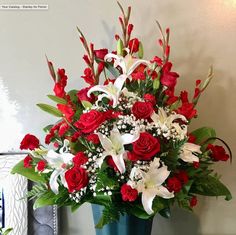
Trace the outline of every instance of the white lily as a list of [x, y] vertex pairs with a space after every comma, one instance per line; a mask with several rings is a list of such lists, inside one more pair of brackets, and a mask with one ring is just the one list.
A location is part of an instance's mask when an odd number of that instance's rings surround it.
[[88, 91], [87, 95], [90, 97], [91, 93], [92, 93], [97, 91], [105, 93], [98, 96], [98, 100], [97, 102], [103, 100], [101, 99], [105, 97], [113, 101], [113, 108], [117, 107], [119, 97], [124, 84], [126, 80], [132, 73], [140, 64], [144, 64], [148, 65], [150, 64], [149, 62], [145, 60], [141, 60], [132, 58], [132, 56], [128, 54], [128, 55], [124, 57], [110, 53], [106, 55], [104, 59], [105, 61], [110, 59], [110, 60], [114, 59], [114, 67], [120, 66], [122, 70], [122, 74], [116, 78], [114, 84], [112, 83], [107, 84], [109, 85], [98, 85], [94, 86]]
[[105, 137], [107, 136], [100, 134], [102, 133], [98, 133], [99, 141], [100, 139], [101, 144], [105, 151], [102, 153], [102, 157], [99, 159], [98, 163], [101, 168], [102, 163], [106, 156], [111, 156], [120, 173], [124, 173], [126, 169], [125, 168], [125, 164], [124, 159], [126, 155], [126, 151], [125, 150], [124, 145], [130, 144], [136, 141], [139, 137], [139, 131], [136, 131], [134, 135], [129, 134], [125, 134], [121, 135], [119, 131], [116, 127], [114, 127], [110, 134], [110, 137]]
[[113, 108], [115, 108], [117, 106], [119, 97], [124, 83], [126, 79], [126, 77], [122, 76], [122, 75], [118, 77], [114, 83], [114, 84], [110, 82], [106, 85], [99, 85], [93, 86], [88, 92], [87, 94], [90, 98], [91, 93], [95, 92], [97, 91], [105, 93], [100, 95], [99, 94], [97, 102], [101, 101], [101, 100], [105, 97], [113, 101]]
[[146, 60], [142, 60], [133, 58], [130, 54], [128, 54], [124, 57], [112, 53], [108, 53], [105, 57], [104, 59], [105, 61], [114, 59], [114, 67], [118, 67], [119, 66], [122, 70], [123, 75], [125, 75], [127, 79], [140, 64], [144, 64], [148, 66], [150, 65], [150, 62]]
[[136, 188], [139, 193], [142, 193], [142, 203], [145, 211], [150, 215], [155, 212], [152, 209], [152, 204], [155, 197], [158, 196], [167, 199], [175, 197], [173, 192], [169, 192], [167, 188], [162, 185], [169, 175], [170, 171], [167, 170], [167, 166], [165, 166], [162, 162], [162, 166], [160, 168], [160, 160], [159, 158], [155, 158], [150, 164], [148, 171], [145, 171], [139, 168], [134, 167], [131, 171], [130, 178], [132, 180], [127, 183], [131, 185], [131, 187]]
[[66, 140], [64, 142], [64, 146], [60, 149], [59, 153], [54, 152], [56, 151], [51, 150], [50, 149], [45, 157], [44, 155], [44, 158], [47, 162], [49, 166], [53, 169], [53, 171], [50, 177], [49, 184], [52, 191], [56, 194], [58, 194], [58, 187], [59, 189], [58, 178], [60, 177], [62, 183], [66, 188], [67, 186], [65, 179], [65, 174], [67, 165], [72, 163], [72, 159], [74, 156], [73, 154], [69, 153], [68, 152], [68, 147], [67, 149], [68, 143], [70, 141]]
[[199, 162], [199, 158], [195, 155], [192, 153], [197, 153], [201, 154], [202, 153], [200, 149], [201, 147], [201, 146], [191, 143], [186, 143], [181, 147], [180, 152], [181, 150], [179, 158], [181, 158], [183, 161], [191, 163], [195, 162]]

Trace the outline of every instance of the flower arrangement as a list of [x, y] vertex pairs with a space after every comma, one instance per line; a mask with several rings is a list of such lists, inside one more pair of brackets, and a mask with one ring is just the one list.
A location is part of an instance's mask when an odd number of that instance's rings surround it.
[[[161, 57], [156, 56], [150, 60], [143, 60], [143, 46], [139, 38], [132, 38], [133, 25], [129, 23], [131, 8], [129, 7], [126, 14], [120, 3], [122, 15], [119, 19], [122, 30], [122, 36], [116, 35], [117, 47], [115, 51], [109, 53], [107, 49], [94, 49], [93, 43], [88, 43], [82, 32], [78, 29], [81, 41], [87, 53], [82, 57], [87, 66], [82, 77], [89, 86], [79, 90], [64, 91], [67, 84], [67, 76], [64, 69], [55, 70], [53, 64], [47, 60], [51, 76], [54, 82], [54, 95], [47, 96], [56, 103], [56, 107], [45, 104], [37, 104], [41, 109], [59, 118], [57, 122], [44, 128], [47, 133], [45, 143], [50, 146], [50, 150], [41, 144], [38, 138], [28, 133], [21, 142], [20, 149], [29, 150], [28, 155], [14, 167], [13, 173], [18, 173], [37, 183], [27, 195], [31, 198], [36, 198], [35, 208], [47, 205], [71, 206], [73, 211], [78, 208], [85, 202], [97, 204], [104, 206], [103, 216], [97, 225], [99, 229], [105, 224], [117, 220], [124, 213], [131, 214], [143, 219], [152, 218], [157, 212], [166, 217], [170, 217], [170, 207], [176, 203], [181, 207], [190, 210], [197, 204], [197, 195], [214, 196], [225, 196], [225, 200], [231, 200], [231, 193], [220, 180], [218, 175], [213, 171], [212, 166], [219, 161], [226, 161], [231, 158], [231, 151], [225, 142], [217, 137], [214, 129], [205, 126], [189, 133], [188, 128], [192, 119], [197, 117], [196, 105], [201, 95], [213, 77], [212, 67], [205, 81], [197, 80], [194, 95], [190, 98], [187, 91], [183, 91], [178, 95], [174, 94], [179, 75], [172, 70], [172, 64], [169, 59], [170, 51], [169, 39], [170, 29], [163, 30], [157, 21], [162, 37], [157, 41], [163, 53]], [[228, 148], [228, 154], [223, 147], [214, 144], [215, 139], [220, 141]]]

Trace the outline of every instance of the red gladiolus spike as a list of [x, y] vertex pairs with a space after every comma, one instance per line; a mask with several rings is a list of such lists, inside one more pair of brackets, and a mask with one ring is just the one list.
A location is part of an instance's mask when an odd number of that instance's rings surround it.
[[133, 26], [134, 28], [133, 24], [129, 24], [128, 26], [128, 30], [127, 31], [128, 35], [132, 35], [131, 34], [133, 30]]
[[80, 37], [80, 39], [83, 45], [85, 42], [85, 41], [83, 37]]
[[163, 42], [162, 39], [158, 39], [158, 42], [161, 47], [163, 46]]
[[168, 57], [170, 53], [170, 46], [168, 44], [165, 49], [165, 53], [166, 57]]
[[123, 21], [122, 17], [119, 17], [119, 20], [122, 25], [123, 25]]
[[170, 33], [170, 29], [168, 27], [166, 30], [166, 34], [169, 34]]
[[116, 34], [115, 37], [116, 40], [119, 40], [120, 39], [119, 35]]

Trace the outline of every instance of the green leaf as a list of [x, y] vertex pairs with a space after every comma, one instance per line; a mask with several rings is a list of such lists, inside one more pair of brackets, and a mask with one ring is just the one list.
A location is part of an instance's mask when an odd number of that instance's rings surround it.
[[110, 73], [116, 78], [120, 75], [119, 71], [115, 68], [114, 68], [112, 63], [110, 63], [106, 62], [105, 65], [105, 66]]
[[48, 98], [55, 102], [59, 104], [65, 104], [68, 102], [66, 100], [57, 96], [53, 95], [47, 95]]
[[3, 232], [3, 235], [8, 235], [12, 230], [13, 232], [13, 228], [9, 228]]
[[208, 176], [200, 178], [194, 182], [191, 188], [190, 192], [206, 196], [223, 196], [227, 197], [224, 199], [228, 200], [232, 199], [232, 196], [228, 188], [218, 179], [210, 175], [208, 175]]
[[40, 104], [42, 103], [36, 105], [42, 110], [48, 113], [57, 117], [62, 117], [63, 115], [58, 109], [50, 105], [44, 104]]
[[50, 131], [53, 126], [52, 124], [45, 126], [43, 129], [44, 132], [46, 133]]
[[209, 127], [204, 127], [200, 128], [190, 133], [196, 137], [196, 139], [195, 143], [198, 144], [202, 144], [209, 139], [212, 138], [216, 137], [216, 133], [214, 129]]
[[54, 205], [55, 203], [55, 194], [51, 191], [49, 191], [47, 192], [35, 200], [33, 208], [35, 209], [40, 208], [45, 206]]
[[160, 209], [159, 213], [162, 217], [166, 218], [170, 218], [171, 216], [170, 208], [165, 208], [161, 210]]
[[93, 106], [92, 105], [89, 101], [82, 100], [84, 101], [81, 101], [82, 104], [85, 109], [89, 109]]
[[32, 181], [36, 182], [40, 182], [45, 183], [46, 181], [43, 175], [38, 174], [33, 167], [31, 168], [26, 168], [25, 169], [23, 160], [18, 163], [18, 164], [14, 166], [11, 172], [13, 174], [15, 174], [16, 173], [21, 175], [27, 178]]
[[131, 205], [127, 206], [127, 211], [131, 214], [141, 219], [148, 219], [152, 217], [152, 215], [147, 214], [145, 210], [144, 210], [142, 205], [140, 204], [129, 204]]
[[118, 39], [117, 44], [117, 55], [119, 55], [123, 56], [123, 51], [124, 47], [123, 42], [121, 39]]

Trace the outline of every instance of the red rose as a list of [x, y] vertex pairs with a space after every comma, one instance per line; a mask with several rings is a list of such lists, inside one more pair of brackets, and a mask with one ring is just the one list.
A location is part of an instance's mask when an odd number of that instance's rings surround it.
[[194, 109], [194, 104], [192, 103], [183, 103], [182, 106], [177, 109], [177, 113], [182, 115], [186, 117], [189, 120], [196, 116], [197, 115], [197, 111], [198, 110]]
[[177, 193], [182, 189], [182, 185], [180, 180], [176, 177], [170, 177], [172, 178], [168, 178], [167, 183], [167, 187], [170, 192], [174, 192]]
[[25, 169], [26, 168], [31, 168], [32, 166], [32, 162], [33, 160], [31, 156], [29, 155], [27, 155], [24, 159], [23, 161]]
[[226, 153], [225, 149], [221, 146], [216, 145], [208, 144], [207, 149], [211, 151], [210, 155], [213, 160], [216, 161], [227, 161], [229, 159], [229, 155], [227, 154]]
[[92, 93], [90, 97], [89, 98], [87, 94], [91, 87], [92, 86], [84, 88], [79, 91], [78, 90], [77, 96], [80, 101], [87, 101], [91, 103], [93, 103], [95, 99], [95, 97]]
[[98, 59], [104, 60], [104, 58], [108, 53], [108, 49], [100, 49], [98, 50], [94, 50], [95, 57], [100, 58]]
[[138, 52], [139, 48], [139, 40], [137, 38], [133, 38], [135, 39], [130, 40], [128, 46], [129, 50], [130, 48], [130, 53], [133, 53]]
[[149, 102], [144, 102], [139, 101], [135, 102], [132, 108], [132, 112], [136, 118], [141, 119], [146, 119], [150, 118], [150, 117], [153, 112], [153, 107], [151, 103]]
[[175, 72], [171, 72], [172, 64], [169, 62], [167, 62], [163, 67], [162, 71], [161, 80], [160, 80], [162, 85], [167, 86], [169, 88], [174, 88], [176, 84], [177, 80], [177, 78], [180, 76]]
[[74, 125], [84, 133], [90, 133], [97, 129], [101, 124], [104, 120], [104, 116], [103, 113], [99, 112], [95, 110], [92, 110], [86, 113], [83, 113], [80, 117], [80, 118]]
[[131, 202], [136, 200], [138, 196], [138, 192], [137, 190], [132, 188], [130, 185], [124, 184], [121, 186], [121, 190], [122, 200], [125, 201], [129, 201]]
[[190, 207], [195, 207], [196, 206], [198, 201], [196, 196], [193, 196], [190, 200]]
[[139, 156], [137, 155], [133, 152], [128, 152], [127, 154], [127, 158], [131, 161], [135, 161], [139, 160]]
[[183, 170], [179, 172], [176, 176], [180, 181], [184, 186], [188, 181], [189, 179], [186, 171]]
[[153, 137], [152, 135], [147, 132], [143, 132], [142, 134], [141, 132], [139, 139], [133, 143], [133, 152], [137, 155], [138, 155], [140, 160], [151, 160], [153, 156], [159, 152], [160, 150], [160, 144], [157, 138]]
[[25, 149], [34, 150], [34, 149], [39, 147], [39, 139], [33, 135], [29, 134], [27, 134], [23, 139], [20, 144], [20, 148], [21, 150]]
[[91, 85], [94, 85], [95, 83], [95, 79], [92, 71], [91, 68], [87, 68], [84, 70], [84, 74], [85, 75], [81, 76], [85, 81], [87, 83]]
[[57, 104], [58, 109], [62, 112], [68, 121], [70, 122], [72, 121], [72, 117], [73, 117], [75, 113], [74, 111], [70, 106], [62, 104]]
[[40, 160], [37, 165], [37, 170], [39, 171], [43, 171], [44, 170], [46, 166], [46, 162], [42, 160]]
[[78, 152], [72, 160], [75, 166], [80, 166], [84, 164], [88, 161], [88, 157], [82, 152]]
[[99, 144], [100, 142], [98, 135], [93, 133], [94, 134], [91, 134], [87, 136], [86, 135], [86, 140], [93, 143], [94, 144]]
[[73, 191], [78, 191], [86, 186], [87, 186], [88, 182], [88, 177], [87, 172], [82, 168], [78, 167], [74, 167], [65, 172], [65, 179], [67, 183], [68, 187], [68, 191], [71, 193], [75, 192]]
[[156, 99], [154, 95], [148, 93], [143, 96], [143, 97], [146, 102], [150, 102], [153, 106], [156, 105]]

